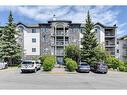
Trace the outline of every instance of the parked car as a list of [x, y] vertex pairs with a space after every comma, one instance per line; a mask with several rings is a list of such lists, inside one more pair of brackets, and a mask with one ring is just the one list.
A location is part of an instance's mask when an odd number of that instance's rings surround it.
[[102, 62], [97, 62], [99, 63], [94, 64], [94, 68], [93, 69], [91, 65], [91, 71], [98, 73], [105, 73], [105, 75], [108, 71], [108, 67], [106, 63]]
[[8, 66], [7, 62], [0, 62], [0, 69], [4, 69], [8, 68]]
[[40, 62], [36, 61], [28, 60], [26, 60], [22, 62], [21, 65], [21, 72], [31, 71], [36, 73], [38, 69], [39, 70], [41, 67], [41, 66]]
[[85, 62], [80, 62], [78, 66], [78, 67], [77, 71], [80, 72], [85, 72], [89, 73], [90, 69], [90, 65]]

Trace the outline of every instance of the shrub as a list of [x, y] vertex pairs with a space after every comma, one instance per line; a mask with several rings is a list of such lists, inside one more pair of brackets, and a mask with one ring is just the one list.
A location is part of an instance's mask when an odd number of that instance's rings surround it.
[[126, 67], [124, 65], [120, 65], [119, 67], [119, 71], [124, 71], [125, 72], [126, 71]]
[[68, 61], [72, 61], [72, 59], [70, 58], [65, 58], [64, 60], [65, 66]]
[[123, 71], [126, 72], [127, 70], [127, 65], [122, 61], [120, 61], [119, 64], [119, 71]]
[[127, 71], [127, 65], [122, 61], [114, 57], [110, 56], [108, 56], [106, 60], [106, 64], [107, 63], [109, 68], [118, 69], [120, 70], [118, 71], [125, 71], [123, 72]]
[[44, 61], [47, 57], [53, 57], [55, 60], [55, 56], [46, 54], [47, 55], [44, 55], [39, 58], [41, 62], [42, 65]]
[[77, 65], [76, 61], [71, 60], [69, 59], [66, 64], [66, 68], [71, 72], [75, 71], [77, 69]]
[[50, 57], [46, 57], [43, 62], [43, 70], [46, 71], [51, 71], [53, 68], [56, 62], [55, 57], [51, 56]]

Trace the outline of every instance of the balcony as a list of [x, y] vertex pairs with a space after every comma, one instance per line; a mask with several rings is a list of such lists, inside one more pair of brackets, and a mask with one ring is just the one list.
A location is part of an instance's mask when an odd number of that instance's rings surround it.
[[53, 33], [52, 31], [51, 36], [65, 36], [63, 35], [68, 36], [68, 32], [66, 30], [64, 35], [64, 31], [62, 30], [56, 30], [56, 35], [54, 31]]
[[105, 44], [105, 47], [115, 47], [115, 44], [113, 43], [109, 43], [111, 44]]
[[56, 41], [56, 45], [61, 45], [59, 46], [64, 45], [64, 41]]
[[123, 44], [123, 49], [127, 49], [127, 44]]
[[65, 45], [68, 45], [69, 43], [69, 41], [65, 41]]
[[125, 58], [127, 58], [127, 54], [126, 54], [122, 56]]
[[111, 33], [105, 33], [105, 37], [108, 38], [114, 38], [115, 36], [115, 34]]
[[64, 31], [62, 30], [56, 30], [56, 35], [63, 36], [64, 35]]
[[56, 54], [58, 56], [64, 56], [64, 52], [61, 52], [57, 51]]

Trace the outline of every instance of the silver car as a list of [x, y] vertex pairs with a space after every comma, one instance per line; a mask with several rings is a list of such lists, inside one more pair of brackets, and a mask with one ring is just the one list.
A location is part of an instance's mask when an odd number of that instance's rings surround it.
[[90, 65], [85, 62], [80, 62], [80, 63], [77, 70], [79, 72], [85, 72], [89, 73], [90, 71]]
[[6, 69], [8, 66], [6, 62], [0, 62], [0, 69]]
[[22, 62], [21, 65], [21, 72], [31, 71], [36, 73], [38, 69], [39, 70], [41, 67], [41, 66], [40, 62], [36, 61], [28, 60], [26, 60]]

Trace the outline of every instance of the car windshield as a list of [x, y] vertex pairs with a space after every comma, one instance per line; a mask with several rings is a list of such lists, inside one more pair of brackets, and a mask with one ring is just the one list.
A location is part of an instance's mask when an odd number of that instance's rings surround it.
[[24, 62], [21, 64], [35, 64], [32, 62]]
[[88, 64], [79, 64], [82, 66], [88, 66]]

